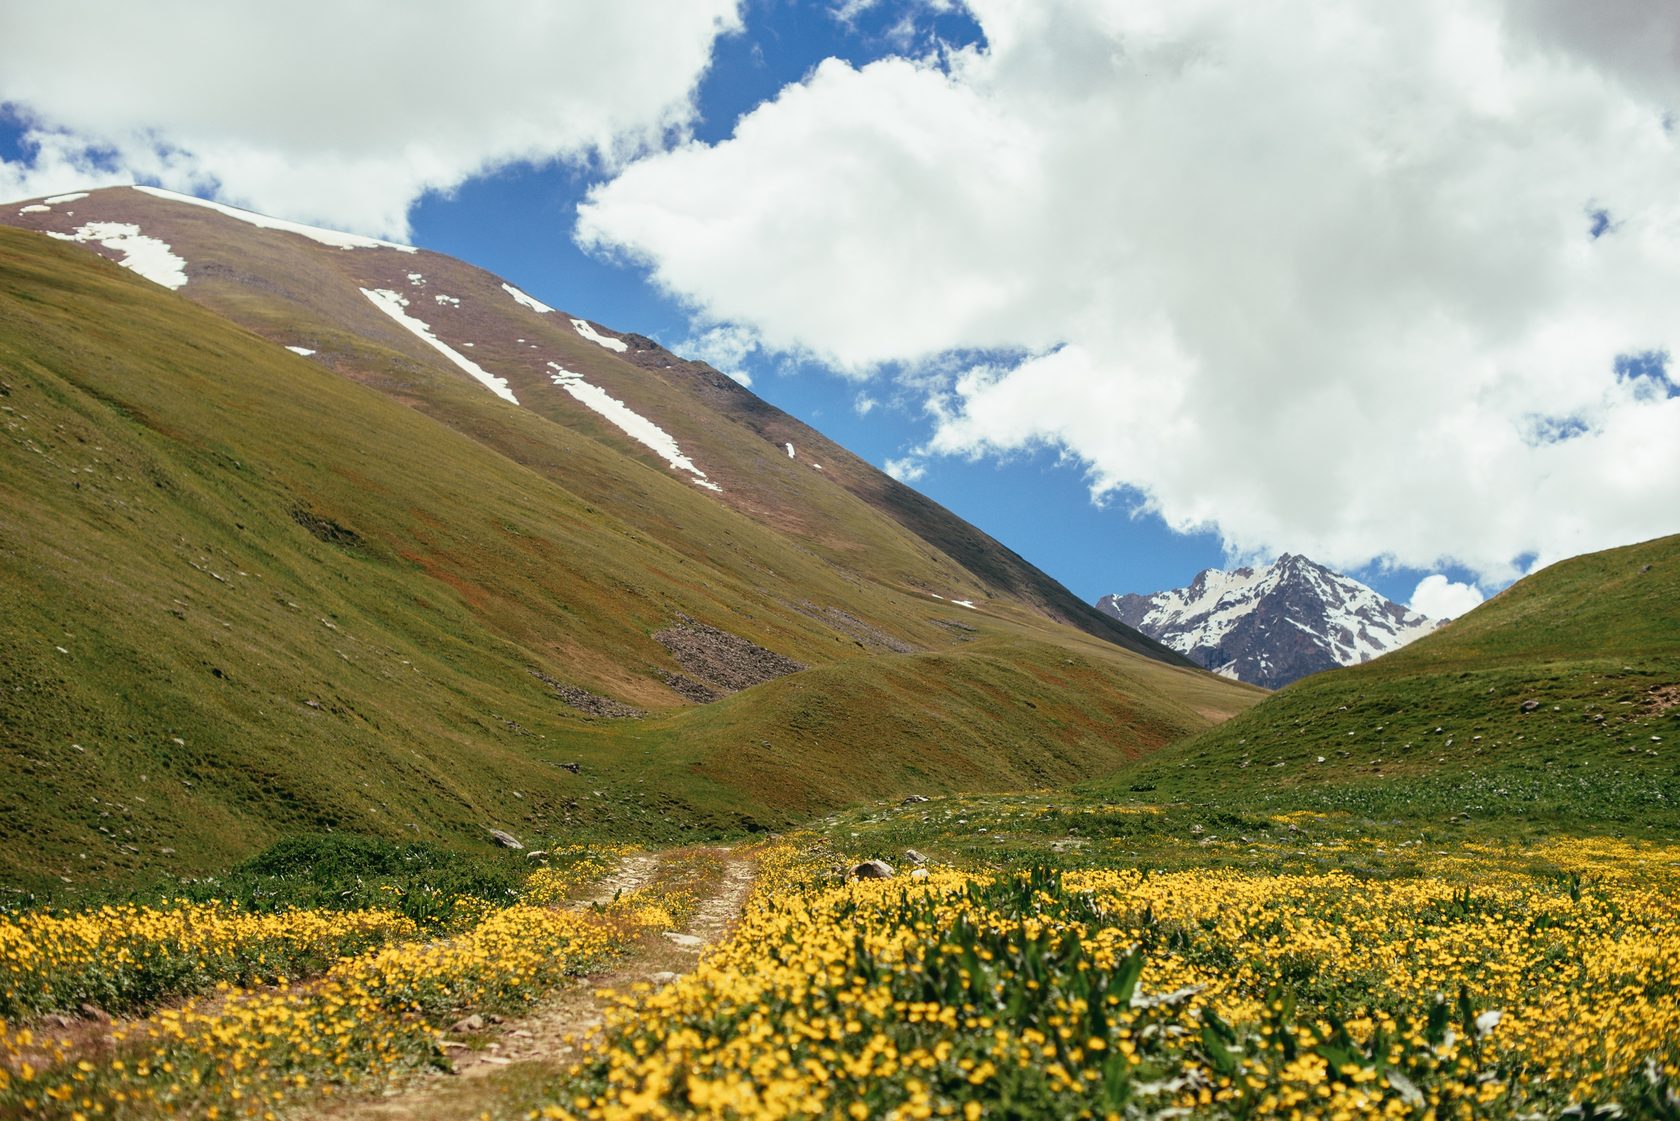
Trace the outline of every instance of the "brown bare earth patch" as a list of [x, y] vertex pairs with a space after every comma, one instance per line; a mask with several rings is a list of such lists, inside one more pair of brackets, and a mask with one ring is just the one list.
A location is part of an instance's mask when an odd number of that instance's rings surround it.
[[446, 556], [404, 552], [402, 558], [419, 567], [426, 575], [447, 585], [455, 590], [468, 605], [476, 609], [484, 609], [491, 601], [492, 597], [486, 589], [462, 577], [450, 566], [454, 564], [454, 559]]
[[562, 702], [573, 708], [591, 715], [615, 718], [639, 718], [646, 715], [645, 711], [612, 699], [560, 681], [537, 669], [531, 668], [528, 672], [549, 687]]
[[1653, 714], [1660, 714], [1680, 706], [1680, 683], [1655, 686], [1650, 688], [1648, 705], [1650, 710]]
[[720, 693], [732, 693], [807, 668], [803, 664], [768, 650], [746, 639], [679, 614], [679, 622], [654, 634], [654, 639], [667, 649], [688, 674]]
[[684, 675], [662, 671], [659, 676], [671, 690], [685, 699], [698, 704], [705, 704], [718, 699], [721, 694], [702, 683]]
[[793, 605], [794, 609], [814, 619], [851, 638], [865, 648], [901, 653], [914, 653], [917, 648], [909, 643], [844, 611], [832, 606], [822, 607], [807, 601], [801, 604]]

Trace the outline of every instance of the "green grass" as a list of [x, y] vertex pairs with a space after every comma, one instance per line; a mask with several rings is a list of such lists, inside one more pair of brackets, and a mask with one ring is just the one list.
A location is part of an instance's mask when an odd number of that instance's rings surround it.
[[298, 908], [334, 911], [381, 909], [397, 911], [428, 929], [447, 927], [464, 918], [482, 914], [469, 901], [505, 906], [517, 897], [534, 864], [522, 854], [501, 849], [479, 853], [464, 853], [421, 842], [396, 843], [382, 838], [345, 834], [291, 836], [239, 863], [223, 875], [164, 880], [127, 895], [131, 901], [148, 902], [176, 899], [235, 902], [250, 912], [270, 912]]
[[1377, 661], [1304, 679], [1233, 720], [1090, 786], [1091, 794], [1140, 800], [1347, 813], [1371, 819], [1498, 820], [1510, 831], [1557, 829], [1671, 834], [1680, 829], [1680, 669], [1680, 536], [1567, 560], [1525, 579], [1445, 629]]
[[[827, 534], [864, 541], [845, 565], [611, 447], [457, 382], [427, 383], [424, 411], [402, 405], [75, 248], [0, 229], [0, 841], [0, 889], [70, 899], [155, 877], [215, 873], [291, 834], [351, 833], [483, 852], [489, 826], [529, 836], [677, 842], [721, 837], [827, 810], [854, 798], [920, 789], [999, 788], [1037, 774], [1058, 782], [1084, 776], [1252, 704], [1255, 692], [1134, 656], [1006, 601], [981, 614], [933, 602], [902, 581], [917, 563], [925, 583], [949, 566], [842, 491]], [[683, 704], [658, 676], [677, 667], [650, 635], [681, 613], [723, 627], [813, 668], [701, 709]], [[649, 709], [640, 722], [590, 718], [558, 702], [530, 669]], [[834, 607], [919, 647], [921, 654], [878, 656], [825, 624], [807, 606]], [[777, 750], [786, 781], [767, 781], [743, 763], [765, 741]], [[870, 568], [872, 543], [892, 542], [881, 571]], [[426, 414], [456, 408], [456, 428]], [[1016, 694], [1060, 720], [1046, 725]]]
[[[1680, 834], [1680, 541], [1678, 536], [1571, 559], [1528, 577], [1446, 629], [1377, 661], [1304, 679], [1221, 725], [1120, 765], [1112, 774], [1065, 789], [946, 798], [906, 806], [884, 801], [829, 818], [827, 832], [850, 858], [881, 857], [898, 863], [907, 847], [968, 867], [1014, 867], [1038, 862], [1067, 867], [1242, 868], [1264, 873], [1343, 871], [1371, 879], [1413, 875], [1422, 859], [1489, 844], [1517, 855], [1550, 839], [1599, 835], [1668, 842]], [[1532, 870], [1543, 877], [1557, 872], [1540, 859]]]

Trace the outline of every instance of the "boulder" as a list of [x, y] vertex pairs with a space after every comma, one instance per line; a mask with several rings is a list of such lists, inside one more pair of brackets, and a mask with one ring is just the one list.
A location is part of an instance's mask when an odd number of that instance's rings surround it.
[[905, 861], [918, 866], [925, 865], [929, 862], [926, 857], [918, 851], [913, 849], [907, 849], [904, 853]]
[[1542, 706], [1540, 700], [1530, 699], [1521, 703], [1520, 710], [1525, 713], [1530, 713], [1537, 710]]
[[865, 861], [854, 866], [851, 870], [851, 877], [858, 880], [891, 878], [894, 874], [893, 866], [884, 861], [876, 859]]
[[917, 794], [906, 796], [900, 804], [907, 805], [923, 803], [929, 801], [929, 797]]
[[497, 829], [490, 829], [488, 832], [491, 839], [503, 847], [515, 850], [522, 850], [524, 846], [517, 839], [507, 832]]

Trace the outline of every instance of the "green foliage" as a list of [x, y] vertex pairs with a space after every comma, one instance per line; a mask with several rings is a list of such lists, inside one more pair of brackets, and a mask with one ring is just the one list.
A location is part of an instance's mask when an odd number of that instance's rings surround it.
[[376, 837], [333, 834], [296, 836], [279, 842], [222, 875], [170, 882], [163, 890], [177, 897], [196, 900], [222, 899], [261, 913], [296, 908], [343, 911], [377, 908], [397, 911], [423, 927], [438, 928], [481, 913], [481, 903], [505, 905], [516, 898], [531, 863], [514, 853], [467, 854], [420, 842], [400, 844]]

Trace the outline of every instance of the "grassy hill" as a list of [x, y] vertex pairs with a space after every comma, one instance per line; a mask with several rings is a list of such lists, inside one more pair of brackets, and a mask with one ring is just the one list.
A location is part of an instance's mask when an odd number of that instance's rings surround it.
[[[185, 261], [181, 295], [276, 343], [306, 349], [311, 362], [370, 387], [492, 448], [694, 561], [729, 566], [742, 580], [755, 580], [749, 543], [707, 535], [729, 524], [697, 515], [693, 503], [671, 501], [671, 488], [649, 489], [651, 475], [692, 485], [697, 480], [554, 383], [555, 371], [568, 371], [668, 435], [706, 478], [713, 499], [853, 579], [885, 581], [932, 599], [996, 602], [1065, 624], [1170, 664], [1191, 665], [1181, 655], [1098, 612], [998, 542], [702, 363], [686, 361], [641, 335], [613, 333], [536, 302], [483, 269], [441, 254], [390, 247], [338, 248], [336, 241], [258, 225], [182, 198], [118, 187], [97, 190], [63, 204], [40, 202], [0, 214], [0, 221], [71, 238], [117, 223], [139, 229]], [[504, 381], [517, 407], [490, 393], [452, 361], [374, 305], [367, 292], [387, 292], [442, 343]], [[84, 239], [83, 249], [122, 260], [126, 251]], [[532, 425], [528, 413], [553, 423]]]
[[[776, 825], [860, 797], [1085, 778], [1248, 706], [1257, 693], [1115, 647], [1009, 600], [974, 611], [932, 599], [912, 585], [951, 564], [835, 486], [828, 552], [532, 409], [507, 408], [473, 384], [415, 368], [409, 401], [346, 377], [72, 246], [0, 229], [0, 884], [58, 891], [221, 867], [289, 833], [330, 830], [479, 846], [492, 825], [533, 840], [563, 835], [661, 840]], [[668, 682], [691, 671], [655, 636], [689, 618], [809, 668], [703, 705], [684, 700]], [[643, 710], [641, 719], [596, 716], [562, 702], [550, 682]], [[881, 570], [847, 536], [882, 547]], [[454, 402], [461, 420], [449, 426], [429, 415]]]
[[1531, 575], [1440, 631], [1371, 663], [1316, 675], [1288, 687], [1236, 719], [1186, 741], [1092, 788], [1116, 795], [1251, 807], [1345, 810], [1378, 819], [1420, 817], [1458, 821], [1499, 821], [1511, 828], [1680, 829], [1680, 535], [1567, 560]]

